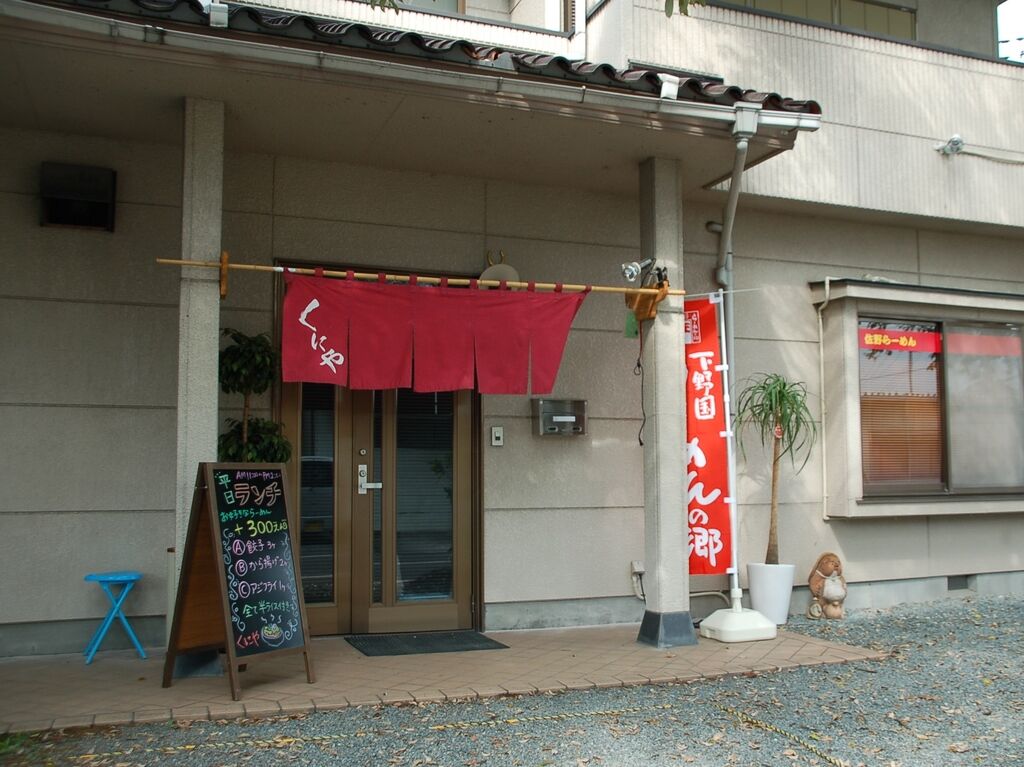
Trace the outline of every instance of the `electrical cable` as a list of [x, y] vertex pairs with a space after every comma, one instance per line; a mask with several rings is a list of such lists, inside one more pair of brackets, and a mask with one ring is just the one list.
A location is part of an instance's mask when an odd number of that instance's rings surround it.
[[645, 380], [644, 369], [642, 361], [643, 349], [643, 335], [642, 328], [638, 328], [638, 332], [640, 344], [640, 351], [633, 372], [634, 376], [640, 376], [641, 380], [640, 393], [640, 404], [642, 419], [638, 434], [638, 440], [640, 447], [644, 446], [644, 442], [642, 437], [647, 418], [644, 405], [644, 394]]
[[[633, 370], [633, 375], [641, 377], [640, 398], [640, 403], [642, 418], [638, 434], [638, 442], [640, 446], [644, 447], [643, 434], [647, 418], [644, 403], [645, 373], [642, 359], [643, 355], [643, 326], [638, 322], [638, 333], [640, 344], [640, 349], [636, 364]], [[655, 278], [655, 282], [659, 283], [665, 279], [665, 270], [661, 268], [655, 268], [653, 259], [651, 264], [645, 269], [640, 278], [640, 287], [650, 287], [652, 273]]]

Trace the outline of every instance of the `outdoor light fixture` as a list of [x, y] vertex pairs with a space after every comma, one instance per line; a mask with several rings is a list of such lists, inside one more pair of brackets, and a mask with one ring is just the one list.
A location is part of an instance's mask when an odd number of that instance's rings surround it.
[[480, 275], [480, 279], [497, 281], [516, 282], [520, 281], [519, 274], [515, 268], [505, 262], [506, 255], [503, 250], [499, 250], [499, 259], [496, 263], [491, 256], [491, 251], [487, 251], [486, 258], [488, 266]]
[[640, 262], [632, 262], [621, 264], [622, 276], [630, 283], [635, 282], [644, 270], [654, 264], [655, 259], [648, 258]]

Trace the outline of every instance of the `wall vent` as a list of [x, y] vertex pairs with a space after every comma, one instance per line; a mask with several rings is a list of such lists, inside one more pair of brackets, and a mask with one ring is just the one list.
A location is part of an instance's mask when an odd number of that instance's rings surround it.
[[106, 168], [45, 162], [40, 167], [41, 226], [60, 226], [113, 231], [116, 193], [116, 172]]
[[964, 575], [958, 575], [954, 576], [947, 576], [947, 590], [952, 591], [965, 590], [969, 589], [968, 576]]

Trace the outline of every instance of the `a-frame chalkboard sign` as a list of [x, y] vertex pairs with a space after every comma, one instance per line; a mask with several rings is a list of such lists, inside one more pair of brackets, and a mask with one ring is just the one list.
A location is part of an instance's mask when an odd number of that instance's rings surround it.
[[198, 470], [163, 676], [163, 687], [170, 687], [177, 656], [196, 651], [216, 649], [225, 651], [233, 700], [240, 700], [239, 667], [255, 659], [303, 652], [307, 681], [315, 682], [309, 649], [309, 634], [303, 598], [294, 520], [288, 509], [288, 491], [283, 464], [201, 463]]

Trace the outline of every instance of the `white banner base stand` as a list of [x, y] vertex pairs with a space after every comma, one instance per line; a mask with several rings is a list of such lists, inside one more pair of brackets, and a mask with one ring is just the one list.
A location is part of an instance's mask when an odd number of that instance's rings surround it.
[[724, 642], [744, 642], [774, 639], [777, 635], [777, 626], [759, 612], [742, 607], [741, 603], [742, 593], [741, 589], [731, 589], [732, 608], [718, 610], [701, 621], [699, 630], [702, 637]]

